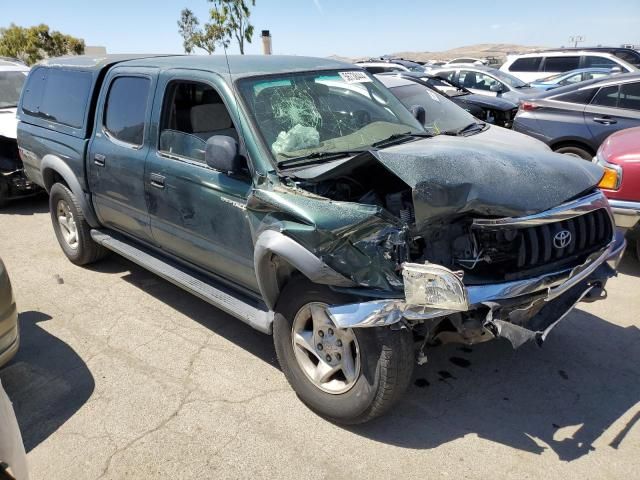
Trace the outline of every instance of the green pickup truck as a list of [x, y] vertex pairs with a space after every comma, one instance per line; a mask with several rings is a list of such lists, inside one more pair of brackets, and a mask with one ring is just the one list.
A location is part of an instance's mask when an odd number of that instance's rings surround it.
[[502, 337], [517, 347], [528, 340], [542, 342], [552, 327], [578, 302], [602, 299], [626, 244], [616, 231], [607, 201], [597, 186], [603, 174], [602, 167], [555, 154], [539, 142], [477, 120], [463, 112], [453, 119], [449, 104], [433, 114], [419, 105], [404, 105], [379, 80], [358, 67], [326, 59], [270, 56], [157, 56], [83, 57], [52, 59], [32, 68], [18, 107], [18, 145], [27, 176], [48, 191], [53, 227], [64, 254], [78, 266], [94, 262], [112, 250], [273, 337], [275, 349], [284, 374], [300, 398], [315, 411], [337, 423], [362, 423], [388, 410], [408, 386], [414, 364], [426, 361], [425, 348], [448, 342], [472, 344]]

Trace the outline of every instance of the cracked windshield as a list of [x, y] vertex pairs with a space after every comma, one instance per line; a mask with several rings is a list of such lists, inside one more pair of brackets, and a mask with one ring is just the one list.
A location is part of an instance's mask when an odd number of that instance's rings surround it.
[[277, 161], [325, 153], [363, 150], [394, 135], [411, 134], [425, 134], [424, 128], [400, 102], [367, 73], [360, 71], [318, 72], [306, 74], [291, 74], [259, 79], [248, 79], [240, 82], [240, 89], [261, 134]]

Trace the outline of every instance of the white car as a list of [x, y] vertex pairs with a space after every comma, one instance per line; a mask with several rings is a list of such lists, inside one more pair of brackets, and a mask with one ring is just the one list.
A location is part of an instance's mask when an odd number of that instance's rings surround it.
[[483, 65], [487, 65], [489, 61], [482, 59], [467, 57], [459, 57], [461, 58], [456, 58], [449, 61], [444, 65], [447, 66], [454, 64], [464, 64]]
[[391, 59], [387, 60], [371, 60], [358, 62], [354, 65], [363, 68], [372, 74], [384, 73], [397, 71], [412, 72], [425, 72], [425, 67], [417, 63], [411, 61], [400, 59]]
[[613, 54], [601, 51], [579, 50], [566, 50], [562, 51], [545, 51], [509, 56], [506, 62], [501, 66], [500, 70], [510, 74], [527, 83], [545, 77], [573, 70], [585, 68], [619, 68], [622, 73], [637, 72], [636, 68], [631, 64]]
[[39, 192], [39, 187], [24, 176], [23, 165], [18, 153], [17, 140], [17, 126], [16, 109], [25, 80], [29, 71], [28, 67], [16, 60], [0, 58], [0, 207], [4, 206], [6, 202], [12, 199], [33, 194]]

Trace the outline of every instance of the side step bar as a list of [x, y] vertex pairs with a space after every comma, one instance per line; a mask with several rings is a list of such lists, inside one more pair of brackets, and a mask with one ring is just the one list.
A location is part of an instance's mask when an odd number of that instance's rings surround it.
[[131, 242], [123, 237], [100, 230], [93, 229], [90, 234], [95, 242], [137, 264], [216, 307], [243, 321], [261, 332], [271, 334], [272, 330], [273, 312], [268, 311], [266, 305], [262, 308], [250, 299], [233, 292], [226, 286], [216, 284], [179, 264], [162, 259], [160, 255]]

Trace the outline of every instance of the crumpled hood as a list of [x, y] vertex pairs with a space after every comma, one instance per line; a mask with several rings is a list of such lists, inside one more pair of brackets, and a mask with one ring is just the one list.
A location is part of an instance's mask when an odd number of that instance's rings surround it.
[[484, 132], [466, 137], [438, 136], [370, 152], [378, 161], [412, 188], [417, 227], [448, 217], [465, 214], [481, 217], [516, 217], [538, 213], [559, 205], [587, 191], [597, 185], [603, 173], [602, 168], [590, 162], [553, 152], [540, 142], [499, 127], [492, 127]]
[[17, 126], [18, 122], [16, 116], [17, 108], [4, 108], [0, 110], [0, 137], [5, 137], [11, 139], [17, 139]]

